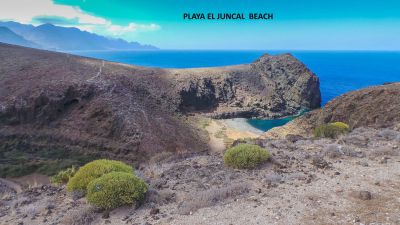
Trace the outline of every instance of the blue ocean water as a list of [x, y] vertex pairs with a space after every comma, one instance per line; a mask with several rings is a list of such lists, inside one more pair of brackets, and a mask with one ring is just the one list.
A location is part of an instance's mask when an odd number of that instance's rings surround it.
[[[374, 85], [378, 85], [387, 82], [400, 82], [400, 52], [359, 51], [288, 51], [291, 53], [302, 62], [320, 78], [322, 97], [322, 106], [330, 100], [346, 92]], [[204, 67], [223, 66], [247, 63], [251, 63], [265, 53], [274, 54], [286, 53], [287, 51], [210, 51], [198, 50], [194, 51], [168, 50], [162, 50], [160, 51], [95, 51], [73, 52], [75, 54], [117, 62], [136, 65], [145, 66], [167, 68], [185, 68]], [[263, 130], [267, 130], [276, 126], [280, 126], [290, 121], [291, 117], [274, 120], [250, 120], [249, 123], [258, 128]]]
[[289, 122], [298, 116], [288, 116], [290, 117], [286, 117], [278, 119], [248, 119], [247, 122], [248, 123], [252, 126], [260, 130], [265, 131], [269, 130], [275, 127], [282, 126]]

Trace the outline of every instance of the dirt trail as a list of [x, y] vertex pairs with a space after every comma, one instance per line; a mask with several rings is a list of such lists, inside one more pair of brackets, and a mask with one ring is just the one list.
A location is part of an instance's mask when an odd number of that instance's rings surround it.
[[96, 75], [88, 79], [87, 81], [95, 81], [101, 76], [103, 69], [104, 65], [105, 67], [105, 62], [103, 59], [102, 62], [99, 68], [99, 70]]

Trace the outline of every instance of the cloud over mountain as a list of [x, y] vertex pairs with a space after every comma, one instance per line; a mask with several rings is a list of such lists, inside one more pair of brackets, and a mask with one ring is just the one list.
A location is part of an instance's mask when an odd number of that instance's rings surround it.
[[98, 33], [102, 35], [115, 37], [133, 32], [153, 31], [162, 28], [158, 25], [153, 23], [145, 24], [134, 23], [133, 21], [123, 25], [119, 24], [115, 24], [109, 20], [86, 12], [75, 6], [68, 6], [54, 3], [52, 0], [35, 0], [34, 3], [30, 0], [3, 0], [0, 4], [0, 20], [5, 21], [14, 21], [22, 23], [37, 25], [48, 23], [66, 27], [76, 27], [82, 30]]
[[158, 48], [150, 45], [143, 45], [137, 42], [128, 42], [122, 39], [109, 38], [85, 31], [79, 29], [74, 27], [62, 27], [47, 23], [39, 26], [28, 25], [15, 22], [0, 22], [0, 28], [3, 27], [4, 31], [0, 38], [0, 42], [44, 49], [62, 51], [91, 50], [153, 50]]

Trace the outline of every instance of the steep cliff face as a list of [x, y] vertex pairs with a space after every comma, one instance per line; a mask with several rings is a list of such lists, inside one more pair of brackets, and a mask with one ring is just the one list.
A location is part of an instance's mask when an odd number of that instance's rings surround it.
[[180, 98], [180, 108], [184, 111], [189, 111], [193, 112], [200, 111], [209, 112], [209, 115], [215, 118], [250, 117], [265, 117], [274, 118], [294, 114], [303, 108], [313, 109], [320, 106], [321, 99], [318, 78], [303, 64], [289, 54], [276, 56], [264, 55], [252, 64], [221, 68], [181, 70], [172, 71], [176, 78], [176, 88], [179, 92]]
[[360, 127], [387, 128], [395, 126], [400, 123], [400, 83], [392, 83], [384, 85], [375, 86], [347, 93], [334, 99], [326, 104], [323, 108], [312, 111], [298, 118], [282, 127], [275, 128], [267, 132], [264, 136], [267, 137], [281, 137], [289, 134], [293, 134], [306, 136], [310, 136], [312, 131], [316, 125], [339, 121], [349, 124], [352, 129]]
[[252, 64], [218, 68], [169, 70], [131, 66], [57, 53], [30, 49], [8, 45], [0, 45], [0, 124], [0, 154], [17, 149], [49, 152], [58, 150], [82, 153], [91, 153], [106, 157], [135, 161], [147, 160], [157, 154], [168, 152], [175, 155], [207, 150], [206, 137], [194, 124], [189, 115], [200, 112], [213, 117], [258, 116], [274, 117], [294, 113], [302, 107], [314, 108], [319, 106], [320, 98], [318, 79], [302, 64], [290, 55], [274, 56], [264, 56]]

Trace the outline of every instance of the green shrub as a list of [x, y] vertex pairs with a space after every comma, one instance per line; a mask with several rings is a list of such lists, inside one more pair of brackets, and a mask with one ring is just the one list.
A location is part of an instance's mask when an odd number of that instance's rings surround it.
[[343, 134], [348, 133], [350, 129], [349, 127], [350, 126], [345, 123], [341, 122], [332, 122], [334, 123], [330, 123], [317, 126], [314, 130], [314, 136], [319, 138], [323, 137], [330, 138], [336, 138], [340, 135]]
[[340, 129], [345, 129], [350, 130], [350, 128], [348, 124], [341, 122], [333, 122], [332, 124], [335, 126], [342, 128]]
[[224, 163], [229, 166], [236, 168], [243, 169], [248, 169], [253, 168], [265, 161], [270, 157], [269, 152], [266, 150], [257, 145], [247, 144], [239, 144], [229, 149], [225, 152], [224, 157]]
[[85, 165], [80, 168], [76, 173], [69, 181], [67, 185], [67, 190], [70, 192], [74, 191], [78, 191], [86, 194], [87, 185], [92, 181], [100, 177], [105, 174], [112, 172], [122, 172], [133, 173], [133, 168], [130, 166], [118, 161], [101, 159], [102, 160], [96, 160]]
[[144, 199], [145, 195], [147, 191], [147, 186], [143, 180], [137, 177], [131, 173], [121, 172], [111, 172], [100, 177], [90, 182], [87, 188], [87, 199], [89, 203], [97, 207], [108, 210], [113, 209], [119, 207], [123, 205], [127, 205], [135, 203], [141, 203]]
[[51, 177], [50, 178], [50, 182], [54, 184], [58, 185], [66, 183], [74, 176], [77, 171], [76, 167], [74, 166], [70, 167], [72, 168], [68, 168], [59, 172], [55, 175]]

